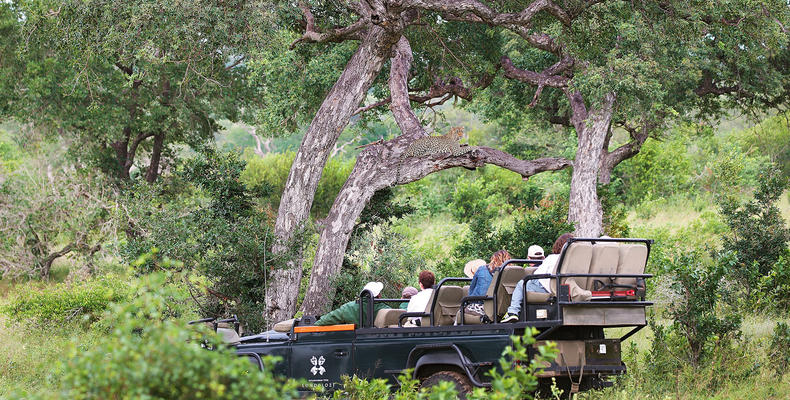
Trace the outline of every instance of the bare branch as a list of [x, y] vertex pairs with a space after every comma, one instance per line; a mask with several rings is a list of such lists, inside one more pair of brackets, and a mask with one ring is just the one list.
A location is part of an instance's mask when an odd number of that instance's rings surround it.
[[560, 7], [550, 0], [536, 0], [521, 11], [516, 13], [498, 13], [483, 3], [475, 0], [408, 0], [403, 3], [408, 7], [415, 7], [441, 13], [452, 17], [457, 20], [472, 22], [482, 22], [496, 26], [512, 25], [527, 26], [539, 12], [544, 11], [552, 15], [564, 25], [569, 26], [572, 18]]
[[516, 68], [507, 56], [502, 56], [501, 63], [505, 77], [538, 86], [529, 107], [534, 107], [537, 103], [539, 97], [545, 86], [560, 88], [567, 87], [570, 78], [557, 75], [571, 67], [574, 63], [573, 59], [566, 57], [540, 73], [532, 71]]
[[368, 25], [369, 21], [365, 18], [361, 17], [355, 22], [348, 26], [329, 30], [325, 32], [318, 31], [315, 25], [315, 19], [309, 8], [304, 2], [300, 2], [300, 7], [304, 15], [306, 26], [304, 35], [292, 43], [289, 48], [292, 49], [301, 42], [313, 42], [317, 43], [324, 42], [339, 42], [352, 39], [355, 40], [360, 40], [359, 32]]

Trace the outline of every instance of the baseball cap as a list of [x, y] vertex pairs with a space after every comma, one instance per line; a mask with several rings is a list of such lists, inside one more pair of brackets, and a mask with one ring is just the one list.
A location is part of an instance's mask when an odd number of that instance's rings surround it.
[[379, 282], [369, 282], [363, 287], [362, 291], [366, 290], [370, 291], [373, 297], [377, 297], [383, 288], [383, 283]]
[[543, 248], [537, 245], [531, 245], [528, 249], [528, 258], [533, 258], [542, 257], [544, 256], [544, 252]]

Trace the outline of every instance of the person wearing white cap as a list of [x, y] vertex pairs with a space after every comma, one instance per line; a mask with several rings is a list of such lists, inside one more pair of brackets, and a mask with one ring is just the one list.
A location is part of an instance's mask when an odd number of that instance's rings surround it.
[[[564, 233], [558, 237], [552, 247], [552, 254], [545, 258], [533, 275], [554, 274], [559, 256], [559, 254], [566, 243], [573, 235], [569, 233]], [[520, 280], [515, 287], [507, 313], [501, 322], [515, 322], [519, 320], [519, 313], [521, 309], [524, 296], [524, 280]], [[541, 293], [550, 293], [550, 278], [538, 279], [528, 280], [526, 284], [526, 291]], [[542, 254], [542, 248], [533, 245], [529, 247], [528, 254], [532, 253], [533, 247], [538, 247], [541, 251], [541, 259], [543, 259]]]
[[[361, 325], [359, 319], [359, 302], [355, 299], [342, 305], [338, 308], [322, 316], [314, 324], [321, 326], [326, 325], [349, 324]], [[383, 285], [381, 282], [368, 282], [361, 291], [369, 290], [373, 298], [380, 298]], [[374, 319], [379, 310], [391, 308], [383, 303], [374, 303]]]
[[544, 259], [544, 252], [542, 247], [538, 245], [531, 245], [528, 249], [528, 256], [527, 254], [528, 259], [533, 260], [540, 260]]

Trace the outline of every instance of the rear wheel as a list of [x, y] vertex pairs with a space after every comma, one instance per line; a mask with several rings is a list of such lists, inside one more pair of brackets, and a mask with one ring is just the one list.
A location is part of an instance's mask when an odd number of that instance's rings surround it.
[[454, 371], [439, 371], [429, 376], [421, 382], [420, 388], [429, 388], [434, 386], [443, 381], [452, 382], [457, 390], [459, 399], [466, 399], [466, 395], [471, 392], [473, 387], [468, 377], [461, 373]]

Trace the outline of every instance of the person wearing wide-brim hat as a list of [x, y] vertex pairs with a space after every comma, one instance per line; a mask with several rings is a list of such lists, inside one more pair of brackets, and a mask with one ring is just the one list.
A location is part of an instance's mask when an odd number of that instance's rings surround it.
[[482, 259], [475, 259], [465, 264], [464, 269], [464, 273], [467, 277], [472, 278], [475, 274], [478, 268], [484, 265], [486, 265], [486, 261]]
[[[315, 325], [323, 325], [354, 324], [361, 327], [359, 319], [359, 302], [355, 299], [342, 305], [338, 308], [322, 316], [319, 320], [315, 322]], [[383, 285], [381, 282], [368, 282], [361, 291], [368, 290], [373, 298], [380, 298]], [[374, 319], [379, 310], [391, 308], [383, 303], [374, 303]]]

